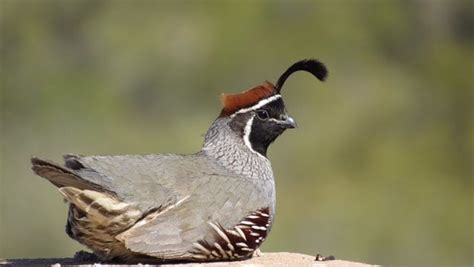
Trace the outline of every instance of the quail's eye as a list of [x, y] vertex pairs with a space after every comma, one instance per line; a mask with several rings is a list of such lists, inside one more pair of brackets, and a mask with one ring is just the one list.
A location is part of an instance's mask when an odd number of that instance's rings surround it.
[[257, 110], [257, 117], [262, 120], [265, 120], [269, 118], [269, 115], [267, 111], [265, 110]]

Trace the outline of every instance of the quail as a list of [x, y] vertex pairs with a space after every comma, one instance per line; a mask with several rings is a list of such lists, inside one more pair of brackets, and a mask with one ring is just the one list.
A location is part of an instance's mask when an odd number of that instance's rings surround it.
[[268, 236], [275, 216], [275, 187], [273, 171], [267, 153], [268, 146], [287, 129], [296, 127], [295, 121], [288, 115], [280, 92], [287, 78], [294, 72], [307, 71], [323, 82], [327, 76], [327, 68], [316, 59], [305, 59], [292, 64], [280, 77], [275, 85], [267, 81], [260, 85], [237, 94], [222, 94], [223, 109], [205, 134], [203, 148], [197, 153], [188, 155], [166, 154], [95, 156], [64, 155], [64, 165], [33, 157], [31, 161], [33, 171], [56, 186], [69, 205], [66, 232], [71, 238], [90, 248], [99, 259], [105, 262], [132, 262], [209, 261], [239, 260], [251, 257]]

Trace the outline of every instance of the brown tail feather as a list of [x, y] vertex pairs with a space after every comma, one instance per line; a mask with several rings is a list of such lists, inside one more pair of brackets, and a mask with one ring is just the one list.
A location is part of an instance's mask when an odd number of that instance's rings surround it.
[[66, 200], [74, 205], [78, 209], [84, 212], [90, 220], [98, 224], [105, 225], [111, 225], [115, 223], [119, 223], [116, 226], [128, 228], [131, 224], [140, 219], [143, 214], [139, 209], [127, 203], [120, 201], [115, 197], [107, 193], [88, 190], [82, 190], [72, 187], [61, 187], [59, 190]]
[[31, 160], [32, 166], [32, 170], [38, 175], [46, 179], [59, 188], [67, 186], [70, 187], [74, 187], [80, 189], [86, 189], [100, 191], [105, 191], [102, 187], [96, 184], [90, 182], [82, 178], [70, 170], [55, 163], [39, 159], [40, 158], [33, 157]]

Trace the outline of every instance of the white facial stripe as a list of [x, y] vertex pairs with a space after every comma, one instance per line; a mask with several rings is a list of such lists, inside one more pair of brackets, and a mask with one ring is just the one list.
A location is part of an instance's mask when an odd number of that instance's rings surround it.
[[243, 137], [245, 145], [249, 148], [251, 152], [256, 154], [261, 157], [267, 160], [268, 159], [253, 149], [251, 144], [250, 141], [250, 137], [252, 125], [255, 117], [255, 115], [251, 115], [253, 116], [248, 120], [246, 125], [244, 129], [244, 135]]
[[233, 114], [230, 116], [233, 117], [237, 114], [244, 113], [249, 111], [256, 110], [269, 103], [281, 98], [281, 95], [277, 94], [278, 95], [271, 96], [271, 97], [260, 100], [257, 104], [248, 108], [244, 108], [237, 111]]
[[275, 119], [276, 118], [270, 118], [267, 120], [272, 121], [279, 124], [284, 123], [283, 121]]
[[285, 123], [286, 124], [287, 122], [291, 123], [295, 123], [294, 119], [290, 117], [287, 117], [287, 121], [275, 119], [276, 118], [270, 118], [267, 120], [272, 121], [276, 123], [281, 124]]
[[253, 116], [248, 120], [246, 125], [244, 129], [244, 135], [243, 137], [245, 145], [253, 152], [256, 153], [258, 152], [254, 151], [251, 145], [250, 141], [249, 137], [250, 138], [251, 129], [252, 125], [255, 115], [251, 115]]

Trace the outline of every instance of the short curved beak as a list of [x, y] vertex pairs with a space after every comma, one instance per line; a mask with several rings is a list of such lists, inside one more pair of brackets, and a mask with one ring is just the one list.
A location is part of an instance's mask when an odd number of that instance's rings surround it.
[[294, 119], [291, 117], [287, 115], [285, 115], [283, 116], [281, 121], [283, 126], [286, 128], [290, 129], [291, 128], [296, 128], [297, 126], [297, 125]]

